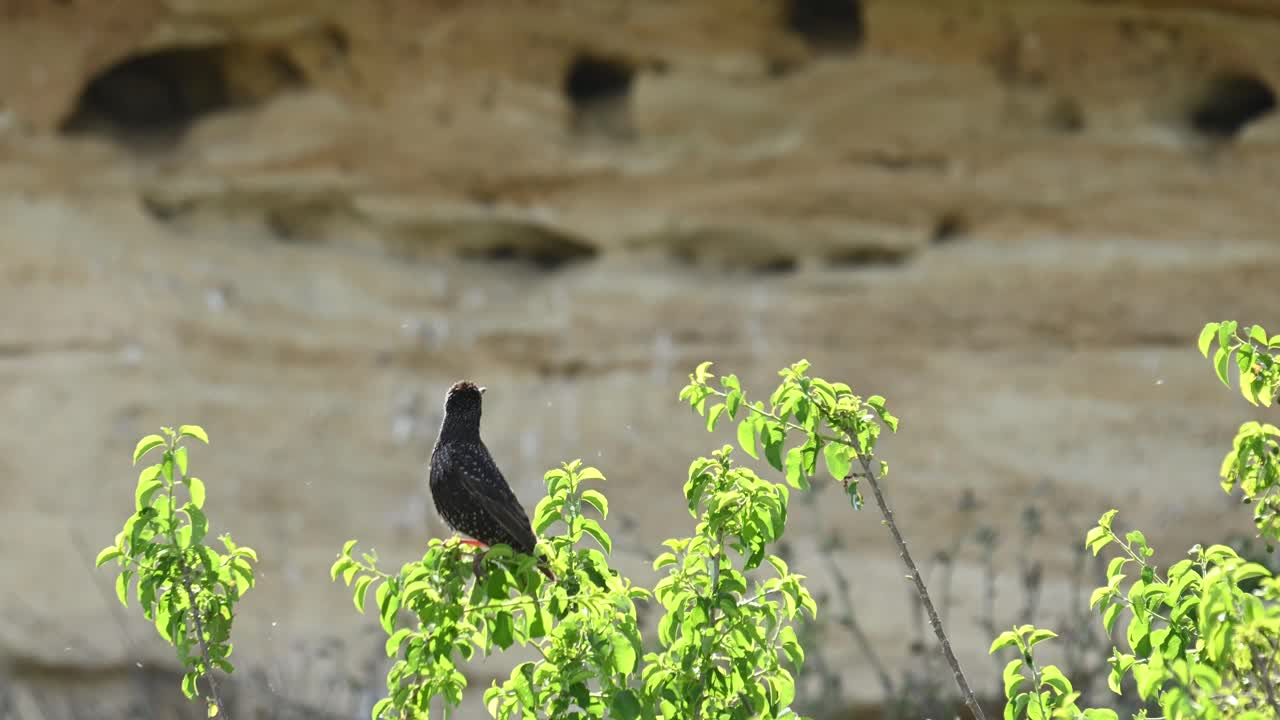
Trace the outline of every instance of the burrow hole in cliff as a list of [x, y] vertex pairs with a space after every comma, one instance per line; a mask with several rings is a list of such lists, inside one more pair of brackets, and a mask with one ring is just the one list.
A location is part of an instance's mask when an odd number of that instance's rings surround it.
[[911, 249], [869, 245], [865, 246], [839, 249], [828, 252], [823, 258], [827, 267], [834, 269], [858, 269], [874, 267], [897, 267], [905, 265], [912, 257]]
[[575, 133], [606, 136], [621, 139], [631, 137], [630, 99], [635, 77], [635, 66], [624, 60], [582, 52], [568, 64], [564, 77], [563, 92], [571, 107], [571, 128]]
[[951, 243], [967, 238], [970, 232], [970, 223], [968, 219], [963, 213], [954, 210], [942, 213], [934, 222], [929, 234], [929, 240], [931, 244], [940, 245]]
[[812, 46], [819, 49], [837, 51], [848, 51], [857, 49], [865, 37], [865, 25], [861, 0], [787, 0], [785, 4], [785, 20], [787, 28], [803, 37]]
[[104, 69], [90, 79], [82, 91], [72, 112], [60, 127], [63, 134], [102, 135], [129, 145], [168, 145], [177, 141], [194, 122], [213, 113], [254, 105], [276, 94], [305, 84], [304, 74], [283, 51], [224, 44], [206, 46], [161, 49], [131, 56]]
[[555, 271], [575, 263], [591, 260], [599, 254], [599, 249], [585, 240], [551, 228], [518, 223], [500, 224], [471, 229], [486, 237], [458, 248], [458, 255], [464, 259], [522, 265], [540, 271]]
[[1277, 102], [1275, 90], [1259, 76], [1247, 72], [1229, 71], [1212, 76], [1196, 99], [1187, 108], [1186, 120], [1193, 130], [1203, 135], [1218, 139], [1232, 139], [1248, 125], [1276, 110]]

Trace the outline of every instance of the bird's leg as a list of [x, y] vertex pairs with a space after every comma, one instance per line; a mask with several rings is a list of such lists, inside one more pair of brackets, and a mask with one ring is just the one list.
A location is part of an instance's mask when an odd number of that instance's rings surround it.
[[473, 560], [473, 573], [476, 578], [483, 577], [482, 563], [489, 547], [488, 545], [480, 541], [474, 539], [464, 538], [454, 535], [459, 544], [474, 548], [478, 551]]

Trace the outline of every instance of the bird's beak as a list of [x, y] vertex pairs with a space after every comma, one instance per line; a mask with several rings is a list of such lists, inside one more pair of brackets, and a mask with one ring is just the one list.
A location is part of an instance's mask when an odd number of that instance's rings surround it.
[[479, 387], [479, 392], [483, 395], [487, 389], [484, 385]]

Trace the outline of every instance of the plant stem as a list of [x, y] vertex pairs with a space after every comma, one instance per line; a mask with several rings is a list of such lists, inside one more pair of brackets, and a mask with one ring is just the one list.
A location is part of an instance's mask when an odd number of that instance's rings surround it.
[[[711, 565], [709, 575], [710, 588], [709, 597], [709, 610], [707, 627], [713, 630], [718, 619], [716, 601], [721, 570], [722, 534], [717, 533], [712, 551]], [[710, 638], [704, 638], [703, 659], [701, 670], [704, 674], [708, 672], [707, 666], [713, 662], [712, 658], [715, 648], [711, 646]], [[697, 698], [697, 703], [694, 707], [694, 720], [701, 718], [703, 702], [705, 695], [705, 691]]]
[[[1274, 709], [1278, 716], [1280, 716], [1280, 699], [1278, 699], [1275, 690], [1275, 682], [1271, 677], [1271, 667], [1275, 661], [1274, 647], [1271, 656], [1262, 667], [1261, 671], [1255, 674], [1257, 680], [1263, 687], [1269, 704]], [[1262, 655], [1255, 650], [1254, 653], [1254, 662], [1255, 668], [1262, 663]]]
[[211, 693], [221, 715], [228, 720], [224, 704], [220, 695], [203, 630], [199, 609], [196, 605], [196, 598], [189, 577], [189, 570], [180, 553], [178, 562], [183, 573], [183, 584], [188, 596], [191, 611], [206, 673], [206, 677]]
[[941, 646], [944, 655], [953, 672], [955, 680], [964, 701], [976, 720], [986, 720], [985, 715], [970, 686], [953, 651], [949, 640], [920, 573], [911, 556], [904, 538], [897, 526], [892, 511], [883, 494], [869, 457], [859, 449], [858, 458], [863, 470], [863, 475], [871, 486], [876, 502], [897, 546], [902, 560], [906, 566], [928, 616], [930, 624]]
[[[177, 536], [177, 525], [175, 517], [174, 485], [182, 481], [182, 471], [173, 460], [172, 465], [173, 477], [167, 489], [170, 503], [169, 522], [170, 539], [177, 554], [177, 563], [182, 574], [183, 586], [189, 602], [189, 618], [192, 619], [205, 670], [205, 676], [218, 711], [226, 720], [230, 720], [220, 694], [203, 629], [203, 625], [190, 577], [190, 569], [186, 561], [186, 551], [179, 547]], [[171, 451], [176, 451], [177, 443], [171, 443]]]
[[[921, 575], [910, 554], [903, 536], [898, 528], [880, 487], [878, 479], [872, 467], [870, 454], [865, 451], [851, 433], [849, 438], [825, 436], [794, 423], [769, 410], [763, 410], [744, 404], [750, 411], [772, 419], [791, 429], [801, 432], [826, 442], [837, 442], [853, 448], [863, 470], [863, 474], [871, 486], [879, 508], [899, 550], [900, 556], [907, 568], [945, 657], [953, 672], [955, 680], [965, 703], [973, 714], [975, 720], [986, 720], [985, 714], [972, 691], [956, 657]], [[708, 387], [712, 395], [727, 397], [727, 393]], [[853, 478], [852, 473], [846, 480]]]

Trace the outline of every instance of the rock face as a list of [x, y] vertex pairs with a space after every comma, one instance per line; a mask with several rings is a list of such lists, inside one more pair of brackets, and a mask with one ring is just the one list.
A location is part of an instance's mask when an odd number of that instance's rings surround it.
[[[1216, 487], [1215, 472], [1237, 423], [1257, 413], [1219, 385], [1192, 345], [1202, 322], [1226, 317], [1274, 325], [1280, 149], [1280, 13], [1269, 0], [736, 2], [238, 2], [227, 0], [61, 3], [12, 0], [0, 6], [0, 197], [6, 230], [0, 237], [0, 409], [0, 516], [6, 580], [0, 596], [0, 658], [14, 717], [68, 717], [94, 704], [109, 718], [140, 702], [162, 718], [182, 710], [170, 655], [141, 620], [120, 608], [91, 558], [130, 512], [132, 441], [162, 424], [203, 423], [214, 445], [192, 453], [216, 524], [261, 553], [262, 584], [241, 606], [236, 654], [244, 675], [234, 717], [363, 713], [378, 691], [379, 633], [325, 573], [342, 541], [357, 536], [392, 565], [412, 558], [442, 527], [430, 512], [423, 472], [445, 388], [461, 376], [487, 383], [485, 436], [530, 508], [545, 469], [580, 456], [609, 475], [619, 567], [644, 579], [659, 540], [690, 527], [675, 505], [688, 461], [730, 439], [708, 436], [674, 397], [690, 368], [708, 358], [764, 395], [781, 366], [805, 356], [820, 374], [887, 397], [904, 424], [882, 448], [892, 464], [891, 500], [919, 558], [950, 553], [953, 643], [979, 688], [997, 686], [981, 618], [988, 598], [979, 527], [997, 530], [995, 622], [1014, 623], [1022, 600], [1016, 557], [1044, 565], [1038, 621], [1053, 626], [1074, 603], [1068, 573], [1084, 530], [1110, 506], [1171, 558], [1191, 544], [1249, 532], [1248, 516]], [[913, 664], [902, 570], [878, 517], [840, 504], [796, 502], [790, 551], [819, 591], [833, 588], [827, 557], [851, 579], [858, 617], [892, 673]], [[814, 651], [848, 671], [838, 698], [848, 704], [878, 702], [881, 688], [854, 637], [834, 625]], [[1042, 530], [1029, 542], [1021, 530], [1024, 507], [1040, 507]], [[510, 665], [495, 658], [472, 681], [481, 687]]]

